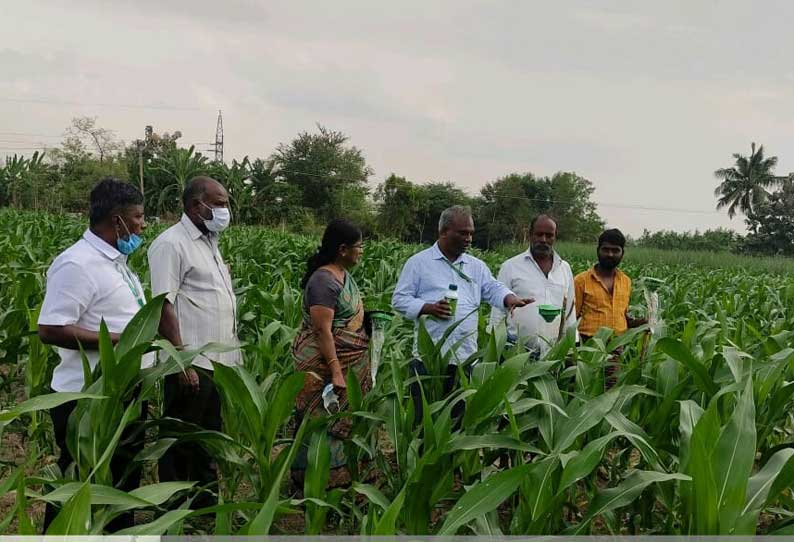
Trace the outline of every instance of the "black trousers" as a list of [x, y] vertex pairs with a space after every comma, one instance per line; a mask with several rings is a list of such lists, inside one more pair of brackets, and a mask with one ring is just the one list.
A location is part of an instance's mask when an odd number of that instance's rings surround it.
[[[170, 375], [165, 379], [164, 394], [164, 415], [201, 426], [203, 429], [220, 431], [222, 426], [220, 397], [213, 381], [212, 372], [198, 367], [194, 367], [199, 379], [199, 390], [195, 392], [179, 383], [179, 374]], [[183, 443], [177, 442], [163, 455], [158, 464], [160, 482], [173, 481], [196, 481], [200, 487], [217, 481], [217, 468], [212, 458], [199, 443], [187, 442]], [[216, 502], [205, 493], [194, 501], [194, 506], [211, 506]]]
[[[141, 418], [126, 428], [122, 435], [120, 443], [111, 459], [110, 468], [116, 487], [124, 491], [130, 491], [139, 487], [141, 475], [141, 467], [140, 463], [122, 483], [118, 483], [128, 466], [133, 464], [133, 459], [144, 447], [144, 436], [142, 432], [132, 443], [124, 445], [125, 440], [129, 439], [132, 435], [146, 419], [148, 409], [148, 405], [145, 401], [142, 405]], [[63, 474], [73, 461], [66, 444], [68, 419], [76, 407], [76, 402], [72, 401], [51, 409], [50, 414], [53, 423], [56, 443], [60, 449], [60, 453], [57, 463]], [[111, 533], [134, 526], [133, 512], [129, 511], [117, 517], [106, 526], [106, 530]], [[59, 509], [48, 503], [45, 508], [44, 533], [57, 515]]]
[[[423, 416], [423, 408], [420, 382], [416, 381], [410, 384], [409, 389], [415, 409], [415, 424], [421, 423]], [[458, 374], [456, 365], [450, 364], [447, 367], [446, 375], [443, 379], [443, 392], [444, 396], [449, 395], [456, 386]], [[413, 358], [409, 365], [409, 377], [418, 376], [426, 376], [428, 373], [421, 359]], [[451, 412], [453, 419], [460, 419], [464, 413], [465, 407], [465, 403], [461, 400], [453, 408]], [[471, 366], [464, 369], [467, 375], [471, 375]]]

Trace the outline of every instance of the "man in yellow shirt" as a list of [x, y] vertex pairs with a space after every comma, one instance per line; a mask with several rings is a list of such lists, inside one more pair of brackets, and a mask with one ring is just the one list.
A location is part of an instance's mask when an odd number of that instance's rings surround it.
[[[628, 316], [628, 310], [631, 294], [632, 283], [630, 278], [618, 268], [625, 252], [625, 236], [617, 229], [608, 229], [599, 236], [597, 253], [598, 263], [593, 267], [577, 275], [574, 280], [577, 316], [580, 320], [578, 329], [583, 343], [593, 336], [601, 327], [611, 328], [617, 336], [622, 334], [629, 328], [637, 327], [646, 323], [646, 319], [633, 319]], [[614, 376], [614, 366], [607, 371], [609, 378]]]

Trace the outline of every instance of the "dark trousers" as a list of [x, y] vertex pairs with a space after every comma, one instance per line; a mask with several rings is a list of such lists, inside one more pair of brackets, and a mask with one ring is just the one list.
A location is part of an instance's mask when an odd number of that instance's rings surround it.
[[[419, 381], [415, 381], [410, 385], [409, 389], [415, 409], [415, 424], [421, 423], [423, 416], [423, 408], [421, 390]], [[449, 395], [456, 386], [458, 374], [456, 365], [448, 364], [446, 374], [443, 378], [443, 392], [444, 396]], [[409, 377], [418, 376], [420, 377], [429, 375], [422, 361], [417, 358], [413, 358], [409, 365]], [[453, 408], [451, 413], [454, 420], [462, 417], [465, 409], [465, 402], [459, 401]], [[468, 376], [471, 372], [471, 367], [464, 369]]]
[[[144, 436], [142, 432], [130, 443], [125, 443], [145, 420], [147, 415], [148, 406], [145, 401], [142, 405], [141, 419], [126, 428], [111, 460], [110, 469], [116, 487], [124, 491], [130, 491], [140, 486], [141, 470], [140, 462], [130, 473], [127, 478], [120, 483], [121, 478], [129, 465], [133, 465], [133, 459], [144, 447]], [[63, 475], [73, 460], [66, 443], [68, 419], [76, 407], [76, 402], [72, 401], [51, 409], [50, 414], [53, 423], [56, 443], [61, 451], [57, 461], [58, 465]], [[105, 528], [108, 532], [114, 532], [134, 526], [133, 512], [129, 511], [119, 516], [108, 524]], [[48, 503], [45, 508], [44, 533], [59, 511], [54, 505]]]
[[[221, 431], [221, 402], [210, 371], [194, 367], [199, 379], [199, 388], [197, 392], [180, 384], [178, 374], [170, 375], [165, 379], [164, 394], [164, 416], [175, 418], [197, 425], [207, 430]], [[163, 455], [158, 464], [160, 482], [173, 481], [195, 481], [201, 486], [217, 482], [217, 469], [211, 457], [200, 444], [189, 442], [182, 443], [177, 442]], [[194, 503], [194, 506], [212, 506], [215, 500], [201, 495]]]

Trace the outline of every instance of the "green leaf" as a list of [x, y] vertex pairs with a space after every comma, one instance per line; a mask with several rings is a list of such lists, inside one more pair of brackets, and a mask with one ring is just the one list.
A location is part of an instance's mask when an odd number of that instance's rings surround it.
[[456, 435], [451, 438], [448, 447], [449, 451], [474, 450], [489, 448], [492, 449], [505, 449], [525, 451], [538, 454], [544, 453], [534, 446], [517, 440], [511, 437], [500, 435], [483, 435], [479, 436], [461, 435]]
[[90, 487], [88, 483], [83, 483], [81, 487], [65, 504], [59, 513], [48, 527], [46, 535], [86, 535], [90, 533], [91, 527], [91, 498]]
[[[291, 506], [299, 506], [308, 503], [320, 508], [332, 510], [342, 517], [343, 513], [336, 504], [323, 499], [306, 497], [302, 499], [294, 499], [288, 502]], [[327, 493], [329, 496], [340, 495], [341, 492], [338, 488]]]
[[178, 439], [174, 438], [162, 438], [155, 442], [154, 444], [147, 446], [136, 455], [133, 461], [138, 462], [155, 461], [161, 458]]
[[616, 430], [624, 435], [641, 453], [644, 458], [653, 466], [655, 470], [663, 470], [659, 460], [658, 454], [654, 448], [649, 443], [650, 438], [641, 427], [627, 418], [615, 409], [606, 416], [607, 422]]
[[263, 408], [260, 403], [258, 390], [255, 384], [251, 384], [251, 378], [245, 379], [244, 374], [250, 375], [243, 367], [230, 367], [214, 362], [213, 379], [219, 390], [224, 401], [224, 405], [230, 414], [235, 413], [240, 420], [244, 422], [246, 435], [252, 443], [260, 442], [264, 431]]
[[717, 503], [719, 510], [720, 534], [732, 534], [734, 524], [744, 506], [748, 480], [752, 471], [756, 448], [755, 411], [753, 396], [752, 379], [747, 379], [745, 390], [739, 397], [738, 402], [728, 423], [723, 429], [717, 442], [712, 457], [717, 485]]
[[582, 534], [595, 517], [631, 504], [650, 484], [673, 480], [690, 480], [688, 476], [676, 473], [667, 473], [651, 471], [635, 471], [617, 487], [604, 490], [597, 495], [590, 504], [587, 515], [581, 523], [566, 531], [567, 534], [578, 535]]
[[271, 404], [270, 408], [264, 421], [264, 434], [268, 448], [272, 445], [278, 428], [288, 420], [294, 408], [296, 397], [303, 387], [304, 381], [304, 372], [295, 372], [286, 378], [281, 384]]
[[552, 402], [548, 401], [530, 398], [524, 398], [517, 401], [510, 407], [514, 415], [522, 414], [538, 406], [545, 406], [556, 410], [562, 416], [567, 418], [568, 415], [563, 408]]
[[689, 460], [689, 452], [691, 439], [694, 429], [704, 412], [702, 408], [696, 403], [690, 400], [680, 401], [679, 430], [680, 434], [679, 457], [680, 470], [686, 473]]
[[712, 452], [719, 437], [720, 425], [715, 403], [711, 404], [696, 424], [690, 444], [689, 461], [685, 472], [691, 476], [692, 483], [682, 484], [682, 499], [685, 503], [685, 513], [687, 517], [688, 533], [697, 534], [718, 534], [719, 521], [718, 517], [719, 511], [717, 504], [717, 483], [714, 471]]
[[0, 412], [0, 422], [8, 423], [23, 414], [33, 412], [51, 409], [71, 401], [82, 399], [95, 399], [99, 400], [108, 398], [106, 396], [88, 393], [76, 392], [59, 392], [37, 396], [27, 400], [6, 411]]
[[746, 502], [736, 523], [735, 534], [740, 535], [755, 535], [760, 514], [765, 506], [775, 499], [785, 489], [794, 484], [794, 449], [786, 448], [779, 451], [772, 456], [760, 471], [749, 479]]
[[[543, 409], [544, 415], [540, 417], [538, 424], [541, 435], [549, 449], [553, 448], [556, 440], [560, 438], [558, 434], [561, 425], [566, 417], [559, 413], [559, 409], [555, 409], [551, 407], [546, 407]], [[544, 401], [553, 403], [562, 409], [565, 405], [556, 380], [547, 374], [532, 381], [533, 385]]]
[[142, 486], [129, 492], [129, 494], [140, 499], [150, 502], [156, 505], [160, 505], [164, 503], [177, 493], [192, 488], [197, 482], [191, 482], [175, 481], [173, 482], [164, 482]]
[[665, 336], [656, 343], [656, 348], [682, 364], [691, 372], [699, 389], [710, 396], [715, 394], [718, 390], [717, 386], [711, 378], [703, 364], [696, 359], [682, 342]]
[[557, 494], [560, 494], [577, 481], [589, 475], [601, 461], [604, 451], [609, 443], [616, 438], [626, 434], [622, 432], [613, 432], [590, 442], [567, 463], [564, 468], [558, 485]]
[[498, 405], [503, 402], [508, 392], [518, 384], [521, 371], [525, 362], [519, 358], [511, 358], [496, 370], [467, 402], [463, 423], [464, 427], [472, 427], [481, 420], [491, 415]]
[[528, 478], [529, 482], [526, 498], [530, 509], [530, 516], [533, 521], [537, 521], [544, 513], [548, 508], [551, 503], [553, 492], [553, 478], [560, 461], [558, 456], [554, 455], [537, 462], [529, 465], [529, 474]]
[[348, 372], [346, 380], [347, 388], [347, 395], [349, 406], [349, 410], [354, 411], [360, 411], [362, 408], [362, 394], [360, 384], [354, 369], [350, 368]]
[[116, 347], [116, 355], [118, 360], [138, 345], [151, 342], [157, 334], [161, 316], [163, 303], [167, 294], [161, 294], [151, 300], [135, 314], [123, 331]]
[[[310, 425], [310, 417], [305, 417], [297, 431], [293, 442], [277, 474], [273, 480], [271, 488], [258, 514], [247, 524], [243, 528], [239, 534], [250, 536], [263, 536], [269, 534], [276, 511], [279, 505], [279, 498], [281, 482], [285, 474], [292, 464], [298, 449], [302, 442], [305, 434]], [[300, 382], [303, 383], [303, 373], [294, 373], [300, 376]]]
[[[131, 508], [152, 506], [153, 503], [129, 494], [125, 492], [109, 486], [94, 484], [90, 484], [91, 505], [103, 505], [126, 506]], [[79, 482], [69, 482], [58, 487], [52, 491], [44, 495], [33, 495], [36, 499], [54, 503], [59, 503], [68, 501], [83, 488], [84, 484]]]
[[101, 457], [97, 461], [88, 477], [89, 480], [93, 478], [98, 471], [109, 464], [124, 431], [128, 424], [140, 417], [141, 401], [139, 399], [130, 403], [124, 411], [123, 415], [110, 440], [105, 447]]
[[328, 437], [324, 427], [320, 427], [318, 431], [314, 432], [311, 437], [307, 459], [308, 463], [308, 467], [305, 474], [304, 487], [304, 496], [314, 498], [323, 498], [330, 474], [330, 450], [328, 442]]
[[388, 508], [390, 504], [388, 500], [378, 488], [369, 484], [364, 484], [356, 482], [353, 482], [352, 489], [356, 492], [367, 497], [368, 501], [377, 505], [384, 510]]
[[492, 539], [503, 536], [503, 532], [499, 526], [499, 519], [497, 511], [493, 511], [475, 519], [471, 529], [476, 536], [487, 537]]
[[395, 499], [386, 509], [376, 525], [372, 534], [375, 536], [391, 536], [396, 534], [396, 521], [403, 507], [406, 496], [406, 489], [405, 485]]
[[187, 517], [191, 515], [192, 511], [186, 509], [170, 510], [150, 523], [130, 527], [114, 533], [114, 535], [121, 536], [160, 536], [164, 534], [175, 524], [183, 520]]
[[447, 515], [441, 528], [438, 532], [439, 535], [454, 535], [460, 527], [494, 510], [515, 492], [522, 480], [527, 474], [530, 465], [521, 465], [511, 469], [497, 473], [476, 484], [460, 498]]
[[307, 457], [308, 466], [305, 472], [304, 485], [304, 491], [306, 506], [306, 534], [319, 534], [324, 526], [327, 510], [323, 510], [324, 505], [320, 506], [314, 501], [326, 497], [326, 488], [330, 474], [330, 450], [327, 433], [324, 426], [320, 426], [318, 430], [312, 434]]
[[582, 434], [603, 421], [605, 417], [610, 411], [615, 403], [620, 393], [620, 388], [617, 388], [594, 398], [580, 405], [577, 409], [570, 413], [568, 418], [563, 421], [557, 434], [559, 439], [555, 446], [555, 450], [559, 453], [566, 451], [575, 441]]
[[21, 466], [15, 476], [17, 489], [16, 498], [16, 514], [18, 522], [17, 529], [17, 533], [21, 535], [35, 535], [37, 533], [27, 512], [27, 503], [25, 487], [26, 483], [24, 472]]
[[103, 391], [109, 395], [114, 395], [114, 389], [117, 382], [115, 378], [117, 363], [117, 358], [106, 322], [102, 318], [100, 325], [98, 346], [99, 356], [99, 363], [103, 377]]

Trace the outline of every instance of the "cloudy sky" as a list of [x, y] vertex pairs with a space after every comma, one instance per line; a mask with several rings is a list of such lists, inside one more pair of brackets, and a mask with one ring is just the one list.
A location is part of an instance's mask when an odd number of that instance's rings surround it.
[[526, 171], [546, 176], [560, 170], [573, 170], [594, 182], [599, 210], [609, 223], [637, 235], [643, 228], [680, 230], [724, 226], [742, 229], [742, 221], [714, 211], [714, 169], [731, 165], [733, 152], [748, 153], [754, 140], [779, 157], [778, 174], [794, 171], [794, 3], [701, 0], [674, 2], [432, 2], [189, 0], [28, 0], [1, 2], [0, 17], [0, 155], [44, 143], [54, 144], [73, 116], [90, 115], [128, 141], [140, 136], [148, 123], [158, 131], [182, 130], [184, 142], [209, 143], [214, 137], [217, 109], [223, 109], [227, 157], [266, 156], [279, 144], [319, 124], [347, 133], [375, 170], [373, 186], [393, 171], [416, 182], [452, 180], [474, 195], [486, 182], [508, 173]]

